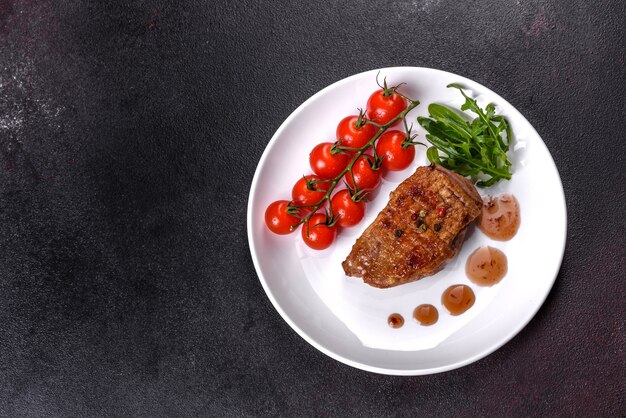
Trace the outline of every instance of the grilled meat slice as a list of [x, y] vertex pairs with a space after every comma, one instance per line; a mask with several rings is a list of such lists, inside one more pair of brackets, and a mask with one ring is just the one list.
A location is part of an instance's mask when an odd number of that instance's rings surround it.
[[367, 284], [381, 288], [391, 287], [413, 281], [434, 274], [443, 268], [446, 262], [457, 254], [464, 239], [467, 226], [481, 213], [482, 200], [472, 183], [467, 179], [438, 165], [432, 165], [419, 168], [390, 194], [390, 201], [373, 222], [357, 240], [346, 260], [342, 263], [345, 273], [349, 276], [362, 277]]

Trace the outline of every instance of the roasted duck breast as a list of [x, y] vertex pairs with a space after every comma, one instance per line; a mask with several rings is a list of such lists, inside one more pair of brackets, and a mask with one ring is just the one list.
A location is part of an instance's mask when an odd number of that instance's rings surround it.
[[420, 167], [391, 193], [389, 202], [372, 223], [357, 240], [348, 256], [342, 265], [346, 275], [364, 278], [364, 282], [374, 287], [385, 288], [411, 282], [436, 273], [443, 268], [447, 261], [457, 254], [463, 242], [468, 225], [481, 214], [482, 200], [471, 181], [453, 172], [438, 165], [433, 164], [429, 166]]

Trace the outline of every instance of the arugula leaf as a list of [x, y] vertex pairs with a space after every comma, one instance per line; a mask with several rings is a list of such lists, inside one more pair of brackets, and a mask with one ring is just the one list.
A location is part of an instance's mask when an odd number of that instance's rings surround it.
[[465, 93], [461, 85], [453, 83], [446, 87], [458, 89], [466, 100], [461, 107], [461, 111], [470, 111], [478, 116], [470, 121], [464, 119], [465, 114], [443, 105], [433, 103], [428, 107], [429, 117], [418, 117], [418, 123], [428, 131], [426, 138], [432, 145], [428, 149], [426, 154], [429, 161], [442, 165], [464, 176], [476, 178], [480, 176], [488, 178], [479, 180], [476, 184], [481, 187], [488, 187], [503, 179], [509, 180], [512, 175], [510, 171], [511, 164], [506, 154], [508, 150], [512, 135], [509, 123], [502, 115], [496, 115], [494, 104], [488, 104], [484, 110], [479, 107], [476, 101]]
[[441, 164], [441, 163], [437, 149], [435, 146], [432, 146], [427, 149], [427, 158], [432, 162], [439, 164]]

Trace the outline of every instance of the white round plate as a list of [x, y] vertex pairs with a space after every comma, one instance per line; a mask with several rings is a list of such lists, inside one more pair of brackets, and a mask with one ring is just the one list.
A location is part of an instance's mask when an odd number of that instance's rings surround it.
[[[397, 375], [415, 375], [436, 373], [464, 366], [486, 356], [507, 342], [526, 325], [542, 305], [554, 282], [562, 260], [566, 238], [566, 210], [563, 189], [557, 169], [543, 141], [527, 120], [503, 98], [478, 83], [452, 73], [426, 68], [398, 67], [369, 71], [346, 78], [320, 91], [305, 102], [288, 117], [271, 139], [259, 163], [252, 183], [248, 205], [248, 236], [253, 262], [265, 291], [276, 309], [294, 330], [317, 349], [341, 362], [367, 371]], [[506, 116], [513, 130], [513, 142], [509, 156], [513, 163], [513, 178], [488, 189], [479, 189], [480, 194], [514, 193], [521, 206], [521, 226], [516, 236], [510, 241], [500, 242], [489, 239], [476, 228], [469, 234], [459, 254], [438, 274], [418, 281], [388, 289], [377, 289], [364, 284], [361, 279], [345, 276], [341, 266], [356, 239], [387, 203], [387, 195], [419, 166], [428, 164], [423, 147], [416, 147], [416, 157], [411, 167], [384, 180], [379, 192], [367, 207], [366, 218], [357, 227], [342, 231], [330, 249], [313, 252], [301, 242], [300, 231], [286, 236], [273, 235], [264, 224], [264, 210], [273, 200], [290, 199], [292, 185], [303, 175], [310, 173], [308, 154], [317, 143], [335, 140], [335, 129], [341, 119], [364, 107], [370, 94], [377, 89], [376, 76], [380, 70], [380, 80], [386, 76], [388, 86], [406, 82], [400, 89], [406, 96], [422, 101], [409, 115], [408, 121], [413, 121], [419, 140], [425, 141], [425, 132], [415, 121], [417, 116], [427, 116], [427, 105], [434, 102], [460, 107], [464, 100], [458, 90], [445, 87], [450, 83], [462, 83], [483, 108], [489, 102], [495, 103], [497, 113]], [[480, 287], [468, 281], [464, 269], [465, 261], [472, 251], [483, 244], [499, 248], [508, 256], [509, 272], [500, 283], [491, 287]], [[472, 308], [460, 316], [450, 316], [441, 304], [441, 295], [446, 288], [457, 283], [470, 285], [476, 294], [476, 302]], [[434, 304], [439, 310], [439, 321], [431, 327], [420, 326], [412, 318], [413, 308], [424, 303]], [[394, 330], [387, 325], [387, 317], [396, 311], [406, 319], [403, 327]]]

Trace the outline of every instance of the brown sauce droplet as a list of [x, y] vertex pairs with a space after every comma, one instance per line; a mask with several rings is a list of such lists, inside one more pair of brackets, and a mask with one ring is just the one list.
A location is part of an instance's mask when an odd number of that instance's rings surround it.
[[389, 326], [396, 329], [402, 327], [404, 324], [404, 319], [401, 314], [396, 313], [392, 313], [388, 318], [388, 322]]
[[453, 285], [445, 290], [442, 296], [442, 303], [450, 313], [450, 314], [455, 316], [463, 313], [473, 306], [475, 299], [474, 293], [470, 287], [465, 285]]
[[424, 326], [429, 326], [435, 324], [438, 320], [439, 315], [437, 309], [433, 305], [427, 304], [423, 304], [418, 306], [417, 306], [413, 312], [413, 316], [415, 320]]
[[474, 283], [483, 286], [491, 286], [499, 282], [506, 275], [508, 267], [507, 258], [503, 252], [496, 248], [485, 246], [477, 249], [469, 256], [466, 265], [466, 273], [469, 279]]
[[478, 226], [483, 233], [494, 240], [506, 241], [511, 239], [517, 232], [520, 225], [520, 210], [518, 201], [512, 194], [504, 194], [496, 197], [484, 196], [483, 201], [482, 213], [478, 222]]

